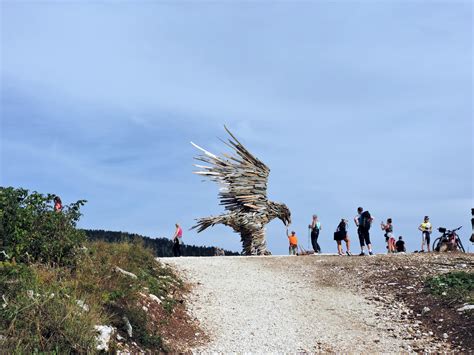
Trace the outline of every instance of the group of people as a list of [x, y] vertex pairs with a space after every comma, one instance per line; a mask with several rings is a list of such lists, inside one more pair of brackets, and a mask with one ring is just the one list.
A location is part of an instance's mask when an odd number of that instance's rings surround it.
[[[373, 251], [370, 236], [370, 229], [374, 220], [369, 211], [365, 210], [361, 207], [358, 207], [357, 214], [354, 218], [354, 222], [357, 228], [357, 232], [360, 246], [360, 256], [366, 255], [366, 247], [368, 255], [373, 255]], [[385, 223], [382, 221], [380, 225], [381, 229], [384, 233], [388, 253], [402, 252], [406, 252], [406, 247], [402, 236], [399, 236], [397, 241], [395, 238], [392, 218], [388, 218]], [[342, 218], [334, 233], [334, 239], [337, 244], [337, 251], [340, 256], [345, 255], [352, 256], [350, 248], [351, 241], [348, 232], [348, 220]], [[317, 215], [313, 215], [311, 224], [307, 225], [310, 232], [312, 246], [315, 253], [320, 253], [321, 249], [318, 240], [322, 227]], [[432, 226], [428, 216], [425, 216], [423, 221], [418, 228], [422, 233], [421, 253], [425, 251], [425, 245], [428, 252], [430, 252], [430, 238], [432, 231]], [[298, 240], [295, 232], [288, 233], [287, 228], [287, 235], [289, 242], [289, 255], [296, 255], [298, 250]], [[344, 242], [346, 247], [345, 254], [343, 250], [342, 242]]]

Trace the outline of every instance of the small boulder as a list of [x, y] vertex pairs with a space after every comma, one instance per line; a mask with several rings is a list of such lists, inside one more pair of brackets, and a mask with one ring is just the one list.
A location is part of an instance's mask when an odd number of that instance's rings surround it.
[[100, 334], [96, 337], [97, 345], [96, 349], [100, 351], [102, 350], [104, 351], [108, 351], [109, 347], [108, 345], [110, 341], [111, 335], [116, 331], [113, 327], [105, 325], [97, 325], [93, 328]]
[[134, 274], [125, 270], [124, 270], [117, 266], [115, 266], [114, 269], [114, 271], [119, 272], [123, 274], [132, 278], [137, 279], [138, 277]]
[[472, 310], [474, 310], [474, 305], [470, 304], [472, 305], [467, 304], [462, 307], [457, 309], [458, 312], [462, 312]]

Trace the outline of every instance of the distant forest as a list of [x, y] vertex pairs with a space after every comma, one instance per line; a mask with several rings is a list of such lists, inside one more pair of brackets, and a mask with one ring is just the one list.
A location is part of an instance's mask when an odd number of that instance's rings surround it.
[[[172, 249], [173, 244], [171, 240], [164, 238], [151, 238], [137, 234], [117, 231], [91, 230], [83, 229], [90, 241], [99, 240], [113, 243], [122, 242], [126, 242], [143, 241], [144, 246], [150, 249], [152, 249], [157, 257], [169, 257], [173, 256]], [[212, 247], [189, 245], [183, 244], [181, 246], [182, 256], [212, 256], [216, 255], [216, 247]], [[225, 255], [239, 255], [239, 253], [226, 250], [224, 250]]]

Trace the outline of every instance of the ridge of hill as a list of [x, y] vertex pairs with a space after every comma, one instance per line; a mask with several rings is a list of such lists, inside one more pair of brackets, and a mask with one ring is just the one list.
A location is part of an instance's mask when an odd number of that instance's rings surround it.
[[[114, 243], [125, 242], [142, 241], [145, 247], [154, 251], [154, 252], [157, 257], [169, 257], [173, 256], [172, 251], [173, 243], [170, 239], [162, 238], [153, 238], [134, 233], [118, 231], [83, 229], [88, 239], [92, 241], [102, 241]], [[181, 249], [183, 256], [212, 256], [216, 255], [217, 248], [212, 246], [201, 246], [182, 244]], [[230, 255], [237, 256], [239, 253], [227, 250], [224, 250], [225, 255]]]

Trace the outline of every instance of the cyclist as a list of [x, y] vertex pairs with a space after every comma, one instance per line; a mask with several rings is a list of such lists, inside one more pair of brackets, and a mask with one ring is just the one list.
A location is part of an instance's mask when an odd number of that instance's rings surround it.
[[425, 216], [423, 221], [418, 228], [422, 233], [422, 240], [421, 251], [419, 252], [424, 252], [424, 246], [426, 242], [427, 247], [427, 251], [430, 252], [430, 236], [432, 232], [432, 224], [431, 224], [428, 216]]

